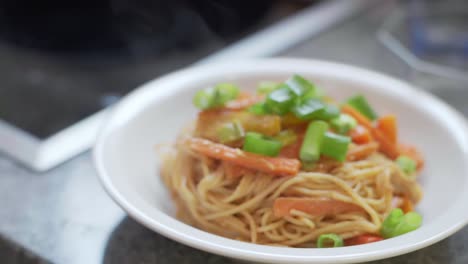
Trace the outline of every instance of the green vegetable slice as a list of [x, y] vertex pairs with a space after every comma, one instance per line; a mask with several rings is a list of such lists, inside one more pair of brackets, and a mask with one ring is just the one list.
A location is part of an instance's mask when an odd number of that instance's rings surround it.
[[327, 244], [330, 243], [332, 244], [332, 247], [340, 247], [344, 246], [344, 244], [343, 240], [340, 236], [336, 234], [331, 233], [329, 234], [324, 234], [320, 235], [317, 241], [317, 247], [319, 248], [323, 248], [327, 247]]
[[245, 139], [243, 149], [248, 152], [254, 153], [267, 156], [271, 156], [273, 157], [278, 155], [282, 147], [282, 143], [278, 141], [265, 137], [261, 134], [253, 132], [249, 132], [245, 134]]
[[322, 121], [314, 121], [309, 124], [305, 134], [304, 140], [301, 147], [299, 156], [300, 156], [301, 161], [306, 162], [313, 162], [317, 161], [320, 157], [320, 153], [321, 147], [325, 132], [327, 131], [329, 126], [326, 122]]

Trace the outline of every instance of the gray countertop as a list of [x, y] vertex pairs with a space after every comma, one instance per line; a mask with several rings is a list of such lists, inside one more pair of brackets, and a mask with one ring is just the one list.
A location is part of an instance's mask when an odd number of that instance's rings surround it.
[[[53, 170], [40, 174], [30, 171], [5, 156], [0, 156], [0, 235], [6, 243], [0, 243], [0, 258], [2, 263], [30, 263], [47, 262], [72, 264], [81, 263], [241, 263], [237, 261], [199, 251], [172, 241], [150, 231], [128, 217], [106, 194], [100, 185], [89, 152], [81, 155]], [[281, 56], [322, 59], [347, 63], [383, 72], [414, 82], [411, 72], [403, 63], [390, 54], [376, 39], [375, 33], [383, 18], [393, 7], [393, 1], [383, 1], [381, 4], [354, 18], [336, 27], [285, 52]], [[468, 263], [468, 226], [449, 238], [429, 247], [404, 255], [384, 260], [377, 263], [397, 264], [416, 263]], [[430, 87], [433, 91], [466, 114], [464, 100], [456, 100], [462, 95], [468, 95], [468, 91], [452, 90], [443, 91]]]

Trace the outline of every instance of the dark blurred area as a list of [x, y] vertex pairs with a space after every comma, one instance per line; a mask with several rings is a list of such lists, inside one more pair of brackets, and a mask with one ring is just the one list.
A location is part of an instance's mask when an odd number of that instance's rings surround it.
[[142, 0], [135, 1], [121, 0], [99, 0], [69, 1], [47, 0], [43, 1], [21, 0], [4, 1], [0, 8], [0, 38], [8, 44], [21, 48], [27, 48], [55, 54], [77, 55], [81, 56], [114, 54], [122, 57], [137, 56], [157, 55], [178, 48], [193, 49], [204, 44], [207, 39], [208, 32], [222, 39], [227, 41], [248, 30], [268, 12], [274, 1], [265, 0], [247, 1], [212, 0], [180, 0], [164, 1]]
[[311, 3], [300, 1], [281, 1], [259, 0], [252, 1], [208, 0], [174, 0], [170, 1], [152, 0], [97, 0], [69, 1], [47, 0], [42, 1], [24, 0], [7, 0], [0, 2], [0, 71], [2, 75], [2, 85], [0, 89], [0, 118], [41, 138], [47, 137], [104, 108], [141, 84], [163, 74], [191, 64], [219, 50], [244, 36], [279, 20]]

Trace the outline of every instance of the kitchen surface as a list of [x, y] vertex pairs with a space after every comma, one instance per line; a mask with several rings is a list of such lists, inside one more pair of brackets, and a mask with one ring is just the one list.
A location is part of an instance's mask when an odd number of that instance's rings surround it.
[[[196, 250], [175, 242], [153, 232], [128, 217], [105, 193], [98, 180], [90, 151], [86, 152], [48, 171], [39, 173], [27, 168], [4, 154], [0, 154], [0, 235], [0, 258], [2, 263], [153, 263], [244, 263]], [[384, 24], [399, 14], [410, 9], [405, 1], [375, 1], [375, 2], [350, 18], [273, 56], [319, 59], [345, 63], [385, 73], [405, 80], [431, 92], [456, 108], [468, 117], [468, 89], [462, 75], [456, 74], [460, 61], [448, 65], [444, 59], [444, 67], [428, 72], [416, 64], [411, 64], [397, 52], [389, 48], [387, 34], [399, 36]], [[468, 263], [468, 226], [455, 234], [429, 247], [404, 255], [370, 263], [401, 264], [445, 263], [456, 264]], [[40, 137], [45, 137], [59, 128], [65, 128], [71, 121], [86, 115], [114, 102], [128, 91], [125, 85], [109, 77], [108, 82], [123, 86], [111, 92], [103, 91], [105, 100], [88, 107], [83, 105], [84, 113], [64, 112], [64, 120], [55, 119], [53, 127], [41, 126], [34, 123], [38, 119], [30, 120], [31, 115], [25, 117], [8, 114], [8, 118], [21, 126], [34, 132]], [[140, 67], [155, 67], [154, 76], [196, 62], [191, 57], [169, 67], [159, 68], [154, 64], [138, 61]], [[82, 76], [88, 76], [84, 71], [70, 77], [59, 84], [99, 86], [103, 83], [94, 83]], [[228, 45], [253, 32], [254, 28], [223, 42], [213, 40], [212, 45]], [[146, 70], [143, 75], [133, 75], [127, 84], [139, 84], [148, 80], [150, 74]], [[47, 78], [31, 71], [27, 76], [45, 85]], [[216, 49], [204, 48], [197, 55], [200, 59]], [[49, 104], [46, 99], [37, 102], [43, 110]], [[438, 65], [439, 59], [430, 56], [430, 61]], [[136, 71], [135, 67], [129, 67], [124, 72]], [[40, 117], [41, 122], [47, 123], [48, 117]], [[418, 58], [427, 61], [422, 52]], [[15, 75], [1, 78], [13, 80]], [[464, 1], [454, 1], [456, 6]], [[123, 74], [118, 71], [108, 75]], [[0, 67], [6, 67], [3, 59]], [[48, 116], [46, 112], [36, 114]], [[305, 7], [299, 4], [297, 10]], [[94, 72], [91, 66], [88, 71]]]

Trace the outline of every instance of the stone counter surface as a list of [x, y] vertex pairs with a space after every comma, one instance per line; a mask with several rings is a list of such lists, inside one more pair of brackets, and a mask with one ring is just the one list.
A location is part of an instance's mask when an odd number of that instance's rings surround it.
[[[203, 252], [172, 241], [149, 230], [128, 217], [107, 195], [100, 185], [92, 161], [91, 154], [87, 152], [52, 170], [44, 173], [35, 173], [21, 166], [5, 156], [0, 155], [0, 242], [0, 258], [0, 263], [64, 263], [68, 264], [123, 263], [205, 263], [214, 264], [242, 262]], [[394, 7], [391, 1], [382, 4], [338, 26], [279, 55], [294, 57], [323, 59], [347, 63], [384, 72], [405, 79], [409, 78], [408, 69], [397, 59], [389, 54], [375, 38], [375, 32], [384, 17]], [[454, 235], [429, 247], [404, 255], [371, 263], [400, 264], [422, 264], [443, 263], [468, 264], [468, 226]], [[456, 99], [463, 95], [467, 98], [468, 92], [454, 92], [435, 92], [467, 115], [464, 103]]]

